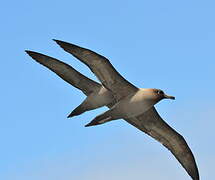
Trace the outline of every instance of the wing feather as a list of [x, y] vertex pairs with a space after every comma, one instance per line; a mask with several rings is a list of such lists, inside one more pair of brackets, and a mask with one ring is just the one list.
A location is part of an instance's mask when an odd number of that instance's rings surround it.
[[[125, 119], [126, 121], [147, 134], [164, 145], [167, 149], [168, 148], [171, 152], [181, 164], [192, 178], [194, 180], [199, 180], [199, 174], [197, 166], [193, 155], [189, 147], [184, 138], [166, 123], [160, 116], [154, 107], [149, 110], [141, 115], [133, 118]], [[121, 90], [123, 95], [117, 97], [120, 98], [127, 95], [127, 93], [123, 93], [128, 87], [128, 93], [134, 92], [136, 88], [123, 78], [112, 66], [107, 59], [93, 52], [92, 51], [69, 44], [69, 47], [63, 43], [63, 48], [67, 51], [71, 53], [83, 62], [88, 65], [91, 69], [106, 87], [110, 88], [112, 92]], [[92, 92], [92, 89], [101, 88], [100, 84], [88, 78], [77, 71], [70, 66], [58, 60], [48, 56], [38, 53], [31, 51], [26, 51], [31, 57], [54, 72], [63, 79], [72, 85], [78, 88], [83, 91], [86, 95]], [[110, 108], [114, 103], [106, 106]], [[109, 69], [103, 71], [101, 69]], [[75, 48], [71, 48], [72, 45]], [[119, 88], [122, 86], [124, 88]], [[95, 67], [99, 66], [99, 68]]]
[[103, 85], [105, 87], [113, 93], [117, 100], [119, 100], [122, 98], [127, 96], [132, 93], [136, 92], [139, 89], [133, 85], [121, 76], [115, 69], [109, 61], [108, 59], [88, 49], [80, 47], [76, 45], [61, 41], [57, 40], [55, 40], [60, 47], [61, 47], [67, 52], [71, 54], [88, 66], [91, 70], [97, 77]]
[[134, 118], [125, 119], [126, 121], [147, 134], [161, 143], [167, 148], [171, 151], [171, 152], [185, 169], [190, 176], [191, 176], [193, 180], [199, 180], [199, 174], [197, 166], [193, 155], [190, 148], [189, 147], [184, 138], [166, 123], [160, 116], [154, 107], [151, 109], [139, 116]]
[[39, 63], [43, 65], [55, 73], [64, 80], [70, 84], [74, 86], [79, 89], [87, 95], [88, 95], [98, 88], [101, 88], [101, 85], [98, 83], [88, 78], [77, 71], [69, 65], [63, 62], [51, 57], [47, 56], [43, 54], [31, 51], [26, 51], [26, 53]]

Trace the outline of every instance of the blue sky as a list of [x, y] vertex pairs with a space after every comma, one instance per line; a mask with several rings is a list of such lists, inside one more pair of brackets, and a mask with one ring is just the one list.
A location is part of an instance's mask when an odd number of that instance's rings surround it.
[[184, 136], [191, 148], [196, 158], [202, 180], [213, 179], [214, 155], [215, 148], [214, 141], [215, 80], [215, 60], [215, 26], [214, 22], [215, 12], [215, 5], [214, 1], [183, 0], [179, 1], [156, 0], [150, 1], [120, 1], [109, 0], [105, 1], [94, 0], [88, 1], [58, 1], [48, 1], [21, 1], [5, 1], [1, 3], [0, 19], [2, 25], [0, 29], [1, 49], [1, 68], [0, 75], [1, 89], [0, 112], [1, 116], [0, 127], [0, 140], [1, 144], [0, 153], [0, 179], [9, 180], [74, 180], [108, 180], [129, 179], [189, 180], [190, 178], [168, 150], [151, 138], [121, 120], [108, 123], [97, 127], [87, 128], [83, 127], [98, 114], [106, 110], [105, 107], [68, 120], [66, 117], [71, 110], [81, 103], [85, 96], [79, 91], [63, 81], [50, 71], [35, 62], [23, 52], [27, 49], [37, 51], [60, 59], [70, 64], [82, 73], [93, 79], [97, 78], [81, 63], [58, 47], [52, 40], [54, 38], [74, 43], [91, 49], [109, 58], [119, 72], [138, 87], [154, 87], [163, 89], [169, 94], [176, 96], [176, 101], [162, 101], [156, 106], [162, 117], [173, 127]]

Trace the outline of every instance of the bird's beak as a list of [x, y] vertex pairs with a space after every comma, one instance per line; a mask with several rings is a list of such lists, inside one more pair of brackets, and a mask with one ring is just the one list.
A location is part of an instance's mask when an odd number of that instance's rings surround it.
[[175, 100], [175, 97], [174, 96], [170, 96], [165, 94], [164, 97], [164, 98], [169, 99]]

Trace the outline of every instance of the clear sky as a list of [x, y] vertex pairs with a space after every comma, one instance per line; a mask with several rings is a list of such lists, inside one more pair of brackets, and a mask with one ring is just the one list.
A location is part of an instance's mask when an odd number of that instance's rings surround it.
[[215, 143], [214, 123], [215, 99], [215, 1], [181, 0], [182, 1], [158, 0], [147, 1], [143, 0], [117, 0], [102, 1], [98, 0], [84, 1], [64, 0], [58, 1], [50, 0], [24, 1], [1, 1], [0, 22], [1, 20], [0, 37], [1, 54], [0, 89], [1, 96], [0, 107], [1, 118], [0, 123], [0, 179], [5, 180], [116, 180], [144, 179], [153, 180], [190, 180], [189, 176], [169, 151], [160, 144], [145, 134], [136, 129], [122, 120], [108, 123], [97, 127], [86, 128], [83, 126], [107, 108], [102, 108], [71, 119], [65, 118], [75, 107], [81, 103], [85, 96], [79, 91], [63, 81], [53, 73], [35, 62], [25, 54], [24, 49], [37, 51], [60, 59], [70, 64], [82, 73], [93, 79], [97, 78], [81, 63], [58, 47], [52, 39], [64, 40], [94, 50], [109, 58], [119, 72], [138, 87], [154, 87], [159, 88], [176, 97], [175, 101], [164, 100], [156, 106], [162, 117], [173, 127], [185, 137], [195, 156], [202, 180], [214, 179]]

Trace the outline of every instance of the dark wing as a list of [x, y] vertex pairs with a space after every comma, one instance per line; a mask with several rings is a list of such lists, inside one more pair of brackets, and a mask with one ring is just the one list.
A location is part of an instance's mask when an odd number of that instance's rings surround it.
[[199, 180], [199, 174], [197, 166], [193, 155], [191, 151], [184, 138], [166, 123], [160, 116], [154, 107], [149, 110], [138, 117], [126, 119], [126, 121], [155, 139], [161, 143], [167, 148], [168, 148], [181, 164], [192, 178], [194, 180]]
[[112, 92], [116, 98], [118, 100], [129, 95], [130, 94], [136, 92], [138, 89], [121, 76], [115, 69], [109, 61], [109, 60], [102, 56], [88, 49], [83, 48], [76, 45], [61, 41], [57, 40], [55, 40], [63, 49], [74, 56], [89, 67], [93, 73], [94, 73], [104, 86]]
[[[147, 134], [160, 142], [171, 151], [185, 169], [190, 176], [195, 180], [199, 180], [199, 175], [195, 160], [193, 155], [191, 151], [184, 138], [173, 129], [166, 123], [163, 120], [159, 115], [154, 107], [149, 110], [143, 114], [137, 117], [133, 118], [126, 119], [126, 121]], [[56, 59], [46, 56], [42, 54], [30, 51], [26, 51], [31, 57], [54, 72], [70, 84], [74, 86], [83, 91], [86, 95], [92, 92], [92, 89], [96, 89], [101, 87], [101, 85], [90, 79], [86, 77], [74, 69], [70, 66]], [[112, 70], [115, 73], [126, 82], [130, 84], [121, 76], [116, 72], [110, 63], [108, 63], [108, 66], [111, 66]], [[83, 51], [87, 54], [87, 52], [91, 53], [95, 56], [101, 57], [97, 54], [89, 50], [81, 49]], [[129, 87], [131, 88], [130, 92], [134, 91], [133, 88]], [[116, 81], [119, 86], [121, 82]], [[98, 58], [99, 63], [102, 59]], [[105, 65], [101, 65], [102, 68]], [[94, 70], [99, 72], [99, 70]], [[113, 80], [110, 78], [111, 82]], [[106, 80], [104, 79], [104, 80], [106, 84]], [[111, 107], [112, 105], [108, 106]], [[80, 54], [83, 55], [83, 53]]]
[[30, 51], [26, 51], [26, 53], [39, 63], [45, 66], [49, 69], [54, 72], [60, 77], [67, 82], [72, 85], [79, 89], [87, 95], [88, 95], [94, 91], [92, 90], [95, 90], [102, 87], [101, 86], [99, 83], [98, 83], [90, 79], [83, 75], [67, 64], [56, 59], [36, 52]]

